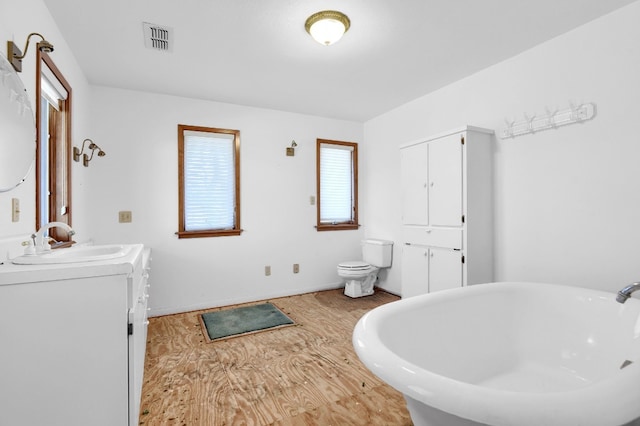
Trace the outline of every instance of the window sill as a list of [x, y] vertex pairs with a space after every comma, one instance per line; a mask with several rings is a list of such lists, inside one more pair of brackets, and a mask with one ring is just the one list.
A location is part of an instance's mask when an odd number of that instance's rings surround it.
[[317, 231], [328, 231], [349, 230], [356, 230], [358, 229], [360, 225], [358, 224], [322, 224], [316, 226]]
[[232, 236], [236, 236], [241, 235], [242, 229], [238, 229], [236, 230], [230, 230], [216, 231], [212, 230], [198, 231], [181, 231], [175, 232], [179, 239], [188, 238], [200, 238], [213, 237]]

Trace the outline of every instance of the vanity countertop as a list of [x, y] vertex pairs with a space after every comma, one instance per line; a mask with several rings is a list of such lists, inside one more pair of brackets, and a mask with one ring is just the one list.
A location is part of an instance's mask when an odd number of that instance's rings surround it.
[[18, 265], [7, 261], [0, 265], [0, 286], [5, 285], [12, 285], [33, 282], [52, 281], [90, 277], [128, 274], [133, 272], [135, 264], [142, 254], [148, 257], [148, 250], [144, 250], [143, 244], [130, 244], [131, 250], [124, 256], [113, 259], [97, 261], [57, 264], [35, 265]]

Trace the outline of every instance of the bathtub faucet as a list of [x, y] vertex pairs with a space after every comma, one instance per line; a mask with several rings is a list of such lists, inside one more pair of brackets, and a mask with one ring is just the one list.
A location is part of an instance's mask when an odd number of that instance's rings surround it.
[[621, 290], [618, 293], [616, 298], [617, 302], [621, 303], [625, 303], [627, 299], [631, 298], [631, 294], [638, 290], [640, 290], [640, 282], [635, 282], [625, 287]]

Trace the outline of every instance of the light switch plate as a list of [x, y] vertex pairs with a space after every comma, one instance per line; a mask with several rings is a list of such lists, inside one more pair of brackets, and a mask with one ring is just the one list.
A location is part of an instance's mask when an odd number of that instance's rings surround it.
[[20, 202], [18, 198], [12, 198], [11, 203], [12, 201], [12, 222], [19, 222], [20, 218]]

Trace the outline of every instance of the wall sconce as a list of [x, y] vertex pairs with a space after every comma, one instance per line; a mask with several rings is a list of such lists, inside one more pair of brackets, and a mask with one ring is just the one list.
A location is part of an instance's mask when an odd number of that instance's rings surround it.
[[24, 53], [23, 54], [13, 41], [8, 41], [7, 44], [8, 53], [7, 57], [14, 69], [18, 72], [22, 72], [22, 60], [26, 55], [29, 45], [31, 37], [35, 35], [39, 37], [43, 40], [37, 43], [37, 48], [42, 52], [50, 53], [54, 51], [53, 45], [44, 38], [41, 34], [34, 32], [29, 34], [24, 49]]
[[291, 146], [286, 148], [286, 155], [289, 156], [294, 156], [295, 154], [295, 147], [297, 147], [297, 142], [296, 144], [295, 140], [292, 140]]
[[[79, 162], [80, 155], [83, 155], [83, 163], [84, 167], [88, 167], [89, 163], [92, 159], [96, 149], [98, 152], [98, 156], [101, 157], [105, 156], [106, 154], [101, 148], [90, 139], [84, 139], [81, 150], [76, 147], [73, 148], [73, 157], [74, 161]], [[86, 153], [83, 154], [86, 142], [89, 142], [88, 149], [92, 150], [91, 151], [91, 157]]]

